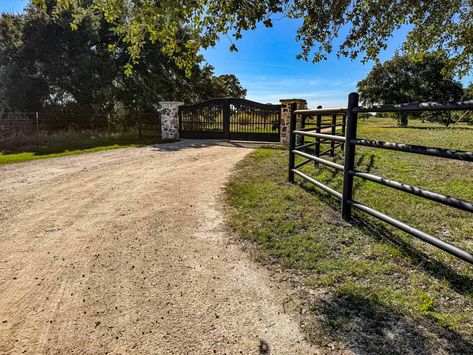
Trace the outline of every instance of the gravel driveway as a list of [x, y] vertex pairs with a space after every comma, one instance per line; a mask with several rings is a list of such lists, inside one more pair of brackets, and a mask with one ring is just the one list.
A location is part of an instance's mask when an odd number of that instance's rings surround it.
[[296, 321], [284, 312], [282, 304], [289, 291], [271, 281], [268, 272], [253, 263], [225, 232], [221, 207], [222, 187], [235, 164], [249, 152], [252, 148], [206, 142], [185, 141], [153, 147], [134, 148], [37, 161], [0, 167], [0, 353], [88, 353], [191, 354], [228, 353], [257, 354], [269, 345], [271, 354], [310, 354], [318, 352], [306, 344]]

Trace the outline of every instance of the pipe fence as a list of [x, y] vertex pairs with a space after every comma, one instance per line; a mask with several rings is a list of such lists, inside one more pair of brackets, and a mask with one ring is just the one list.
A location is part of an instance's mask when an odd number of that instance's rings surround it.
[[[443, 158], [473, 162], [473, 152], [432, 147], [362, 139], [357, 139], [358, 113], [397, 112], [408, 112], [469, 110], [473, 110], [473, 101], [450, 103], [433, 103], [376, 105], [367, 107], [359, 106], [359, 94], [351, 93], [348, 98], [348, 104], [347, 108], [304, 110], [296, 110], [296, 103], [291, 106], [290, 136], [289, 145], [289, 166], [288, 177], [290, 182], [295, 182], [296, 175], [335, 197], [341, 200], [341, 210], [342, 218], [347, 221], [353, 221], [352, 213], [354, 208], [370, 215], [465, 261], [473, 265], [473, 254], [469, 252], [358, 202], [353, 199], [353, 186], [355, 177], [367, 180], [461, 210], [473, 213], [473, 203], [372, 174], [357, 170], [355, 166], [356, 146], [364, 146], [379, 149], [384, 149]], [[343, 173], [343, 191], [339, 192], [304, 173], [298, 169], [311, 162], [327, 166]], [[335, 144], [339, 143], [344, 150], [344, 165], [321, 158], [326, 152], [320, 152], [320, 145], [324, 142], [328, 142], [332, 145], [328, 151], [333, 156]], [[332, 115], [332, 121], [329, 133], [322, 132], [323, 126], [322, 115]], [[304, 118], [309, 116], [316, 117], [315, 126], [306, 128]], [[304, 143], [303, 137], [314, 137], [316, 142]], [[306, 159], [302, 162], [295, 164], [296, 155]], [[313, 154], [303, 150], [315, 146]], [[300, 127], [297, 130], [298, 120], [298, 115], [302, 116]], [[342, 117], [342, 123], [338, 124], [336, 119], [337, 115]], [[336, 127], [342, 127], [342, 133], [336, 133]]]

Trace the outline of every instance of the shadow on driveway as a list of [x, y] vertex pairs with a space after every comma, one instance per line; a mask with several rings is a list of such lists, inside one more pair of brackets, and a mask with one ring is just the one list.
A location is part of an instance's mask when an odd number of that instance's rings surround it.
[[212, 146], [220, 146], [238, 148], [257, 148], [263, 146], [278, 148], [282, 149], [282, 147], [279, 143], [275, 142], [262, 142], [248, 141], [208, 140], [204, 140], [185, 139], [175, 142], [171, 143], [167, 143], [155, 145], [152, 147], [157, 151], [179, 151], [187, 149], [193, 149], [204, 148]]

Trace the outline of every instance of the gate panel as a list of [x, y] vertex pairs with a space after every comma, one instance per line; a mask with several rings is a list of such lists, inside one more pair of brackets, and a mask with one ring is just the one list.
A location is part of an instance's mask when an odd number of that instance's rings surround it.
[[205, 101], [198, 104], [181, 106], [179, 115], [180, 119], [180, 136], [183, 138], [196, 138], [245, 140], [268, 141], [278, 142], [280, 139], [280, 105], [263, 104], [245, 99], [233, 98], [222, 98]]
[[225, 99], [213, 99], [193, 105], [185, 105], [180, 107], [179, 116], [180, 138], [198, 139], [221, 139], [225, 138], [224, 119], [224, 113]]
[[230, 116], [229, 133], [230, 139], [241, 140], [271, 141], [278, 142], [280, 139], [280, 113], [281, 105], [263, 104], [249, 100], [233, 98], [229, 99], [230, 107]]

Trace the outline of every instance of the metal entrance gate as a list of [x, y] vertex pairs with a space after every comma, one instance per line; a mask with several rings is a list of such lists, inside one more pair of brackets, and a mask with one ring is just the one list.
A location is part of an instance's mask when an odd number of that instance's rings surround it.
[[240, 140], [269, 141], [278, 142], [280, 139], [280, 115], [281, 105], [263, 104], [245, 99], [235, 98], [220, 98], [208, 100], [194, 105], [185, 105], [180, 107], [179, 116], [180, 138], [205, 139], [229, 139]]

